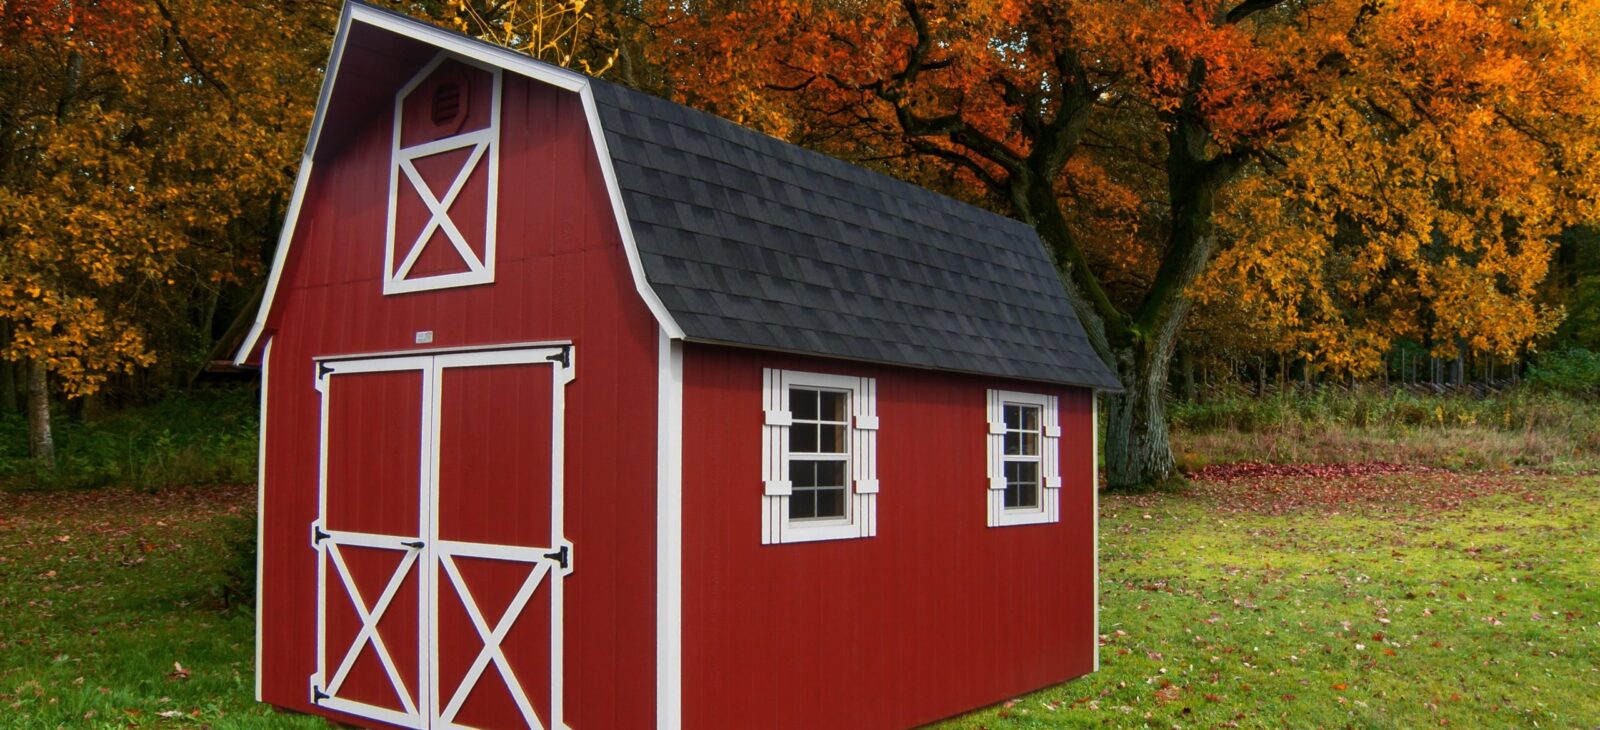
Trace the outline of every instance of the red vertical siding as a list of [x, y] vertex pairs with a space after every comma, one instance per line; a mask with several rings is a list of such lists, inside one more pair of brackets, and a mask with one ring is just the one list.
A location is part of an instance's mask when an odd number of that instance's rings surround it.
[[[684, 715], [686, 728], [724, 728], [731, 717], [744, 726], [771, 728], [892, 728], [920, 724], [1087, 673], [1094, 666], [1091, 401], [1087, 390], [692, 345], [686, 351], [684, 397]], [[762, 380], [764, 366], [878, 378], [878, 535], [871, 538], [762, 546], [760, 529]], [[991, 387], [1060, 395], [1062, 417], [1062, 520], [1054, 524], [991, 528], [986, 526], [986, 390]]]
[[[307, 677], [314, 671], [315, 553], [309, 543], [307, 526], [316, 514], [318, 406], [312, 357], [570, 338], [575, 343], [576, 381], [569, 387], [566, 462], [567, 533], [574, 546], [576, 570], [567, 581], [566, 718], [574, 728], [643, 727], [653, 722], [656, 326], [634, 290], [579, 98], [507, 73], [503, 100], [496, 282], [488, 285], [386, 297], [381, 294], [393, 107], [377, 108], [364, 130], [337, 153], [319, 155], [268, 331], [273, 340], [265, 475], [262, 672], [265, 701], [309, 712]], [[432, 344], [414, 345], [414, 333], [433, 331]]]

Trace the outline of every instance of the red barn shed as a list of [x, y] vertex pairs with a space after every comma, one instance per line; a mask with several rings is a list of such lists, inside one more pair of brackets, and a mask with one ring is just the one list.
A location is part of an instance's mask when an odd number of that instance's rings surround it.
[[257, 693], [262, 702], [367, 726], [517, 728], [894, 728], [931, 721], [1090, 672], [1096, 667], [1095, 391], [1117, 385], [1090, 347], [1042, 245], [1028, 226], [644, 94], [557, 68], [359, 3], [345, 6], [266, 295], [237, 361], [262, 368], [263, 418]]

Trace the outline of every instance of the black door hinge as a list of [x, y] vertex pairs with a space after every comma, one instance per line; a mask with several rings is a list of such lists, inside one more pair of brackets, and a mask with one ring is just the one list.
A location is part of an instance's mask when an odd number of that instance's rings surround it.
[[320, 703], [323, 699], [327, 699], [331, 696], [318, 687], [313, 687], [313, 704]]
[[546, 357], [546, 361], [558, 362], [563, 368], [570, 367], [570, 355], [569, 357], [570, 346], [562, 346], [557, 353]]
[[323, 530], [319, 525], [313, 525], [313, 544], [318, 545], [323, 539], [327, 539], [332, 536]]
[[332, 370], [331, 365], [326, 362], [319, 361], [317, 365], [317, 379], [324, 379]]
[[560, 565], [560, 567], [564, 570], [568, 567], [569, 553], [567, 546], [563, 545], [557, 550], [543, 555], [544, 558], [555, 561]]

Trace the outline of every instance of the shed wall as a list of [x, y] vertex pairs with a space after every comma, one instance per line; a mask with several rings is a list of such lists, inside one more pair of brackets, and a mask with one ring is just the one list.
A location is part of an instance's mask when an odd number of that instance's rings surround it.
[[[655, 460], [657, 327], [635, 291], [579, 97], [507, 73], [502, 118], [498, 259], [494, 284], [392, 296], [381, 295], [393, 107], [374, 108], [372, 120], [337, 153], [319, 162], [310, 184], [268, 334], [272, 339], [264, 479], [261, 671], [263, 700], [283, 707], [310, 712], [307, 678], [314, 670], [316, 554], [309, 543], [309, 524], [316, 516], [319, 400], [313, 385], [313, 357], [571, 339], [576, 351], [576, 380], [569, 386], [566, 449], [567, 533], [574, 546], [574, 574], [567, 580], [566, 701], [570, 725], [583, 728], [645, 727], [654, 719]], [[432, 331], [432, 344], [415, 345], [416, 332]]]
[[[696, 345], [685, 351], [683, 462], [684, 714], [686, 728], [726, 727], [728, 720], [763, 728], [886, 728], [918, 725], [1091, 672], [1094, 664], [1093, 438], [1090, 390]], [[769, 367], [877, 378], [879, 496], [876, 537], [766, 546], [761, 544], [762, 371]], [[1062, 520], [1053, 524], [992, 528], [986, 526], [986, 394], [988, 387], [1061, 396]]]

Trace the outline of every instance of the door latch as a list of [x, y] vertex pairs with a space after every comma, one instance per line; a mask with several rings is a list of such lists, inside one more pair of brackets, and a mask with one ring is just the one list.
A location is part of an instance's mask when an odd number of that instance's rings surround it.
[[405, 547], [419, 550], [424, 547], [425, 543], [421, 540], [416, 540], [418, 541], [403, 542], [399, 544]]

